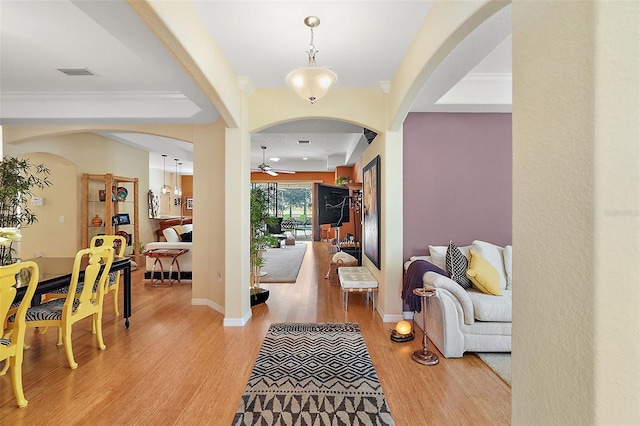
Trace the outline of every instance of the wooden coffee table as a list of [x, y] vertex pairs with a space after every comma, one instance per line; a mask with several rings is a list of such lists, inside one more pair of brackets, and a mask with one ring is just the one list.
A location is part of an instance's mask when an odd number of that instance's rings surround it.
[[[176, 280], [179, 284], [181, 281], [180, 277], [181, 273], [178, 257], [188, 252], [190, 250], [186, 248], [180, 249], [169, 248], [165, 249], [152, 249], [144, 252], [143, 254], [148, 257], [155, 259], [151, 273], [151, 287], [168, 287], [172, 286], [173, 278], [173, 268], [175, 263], [177, 270], [177, 278]], [[164, 285], [164, 272], [161, 260], [163, 258], [172, 258], [172, 260], [169, 271], [169, 281], [168, 285]], [[158, 263], [160, 266], [160, 279], [154, 279], [155, 275], [155, 268]]]

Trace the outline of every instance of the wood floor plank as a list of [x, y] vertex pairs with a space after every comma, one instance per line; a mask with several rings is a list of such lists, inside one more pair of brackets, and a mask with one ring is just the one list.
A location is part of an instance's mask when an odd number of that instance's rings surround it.
[[508, 425], [511, 417], [511, 388], [472, 353], [458, 359], [441, 358], [438, 366], [426, 367], [412, 361], [411, 353], [420, 347], [420, 339], [404, 343], [390, 342], [389, 330], [394, 324], [384, 324], [363, 295], [350, 295], [348, 312], [343, 309], [339, 289], [324, 278], [331, 258], [327, 243], [313, 243], [308, 247], [296, 284], [263, 284], [271, 293], [267, 303], [253, 308], [251, 319], [245, 327], [222, 327], [223, 316], [207, 307], [191, 305], [191, 285], [175, 285], [170, 288], [152, 288], [143, 278], [142, 271], [133, 272], [133, 312], [130, 329], [124, 329], [122, 317], [114, 317], [109, 295], [106, 303], [103, 325], [106, 350], [98, 350], [87, 320], [74, 325], [73, 336], [74, 353], [79, 366], [75, 371], [69, 369], [63, 349], [56, 346], [56, 330], [49, 330], [44, 336], [28, 329], [26, 339], [31, 348], [26, 351], [23, 367], [24, 388], [29, 404], [25, 409], [17, 409], [8, 374], [0, 378], [0, 424], [16, 425], [60, 424], [125, 425], [230, 425], [269, 325], [276, 322], [358, 322], [397, 425], [449, 424], [454, 425]]

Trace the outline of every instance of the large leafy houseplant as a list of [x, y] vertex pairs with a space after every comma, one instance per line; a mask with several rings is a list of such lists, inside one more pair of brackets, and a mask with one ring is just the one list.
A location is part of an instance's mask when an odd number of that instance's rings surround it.
[[250, 251], [251, 273], [252, 277], [251, 288], [252, 294], [259, 291], [259, 281], [261, 269], [265, 261], [262, 255], [265, 249], [277, 243], [277, 239], [268, 233], [267, 228], [276, 224], [277, 220], [269, 215], [269, 207], [268, 198], [263, 188], [259, 187], [252, 187], [250, 194], [250, 221], [251, 231]]
[[33, 165], [29, 160], [5, 156], [0, 163], [0, 266], [14, 263], [18, 261], [14, 243], [21, 241], [20, 228], [25, 227], [38, 221], [36, 215], [29, 207], [28, 200], [33, 194], [32, 190], [36, 188], [41, 189], [51, 186], [49, 179], [50, 170], [42, 164]]

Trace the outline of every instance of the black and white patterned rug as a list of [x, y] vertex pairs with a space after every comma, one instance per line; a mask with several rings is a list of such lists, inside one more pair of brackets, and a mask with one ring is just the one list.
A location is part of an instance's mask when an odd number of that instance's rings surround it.
[[369, 355], [358, 325], [354, 323], [312, 323], [306, 324], [273, 324], [269, 328], [233, 421], [234, 425], [394, 425], [383, 391]]

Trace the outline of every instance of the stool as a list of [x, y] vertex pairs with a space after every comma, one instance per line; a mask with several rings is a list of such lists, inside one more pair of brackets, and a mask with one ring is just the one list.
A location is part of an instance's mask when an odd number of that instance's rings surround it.
[[343, 296], [344, 310], [348, 311], [348, 295], [352, 292], [366, 292], [367, 296], [372, 295], [372, 309], [376, 311], [376, 295], [378, 291], [378, 282], [366, 267], [359, 267], [344, 267], [338, 268], [338, 275]]
[[[187, 253], [189, 249], [186, 248], [182, 249], [152, 249], [144, 252], [143, 255], [155, 259], [151, 273], [151, 287], [168, 287], [172, 286], [173, 278], [173, 268], [175, 263], [177, 270], [177, 278], [176, 280], [179, 284], [181, 281], [180, 277], [181, 273], [178, 257], [183, 254]], [[164, 272], [161, 260], [163, 258], [170, 258], [172, 259], [169, 271], [169, 284], [164, 286]], [[154, 280], [156, 264], [160, 264], [160, 278]], [[159, 281], [162, 285], [158, 284]]]

